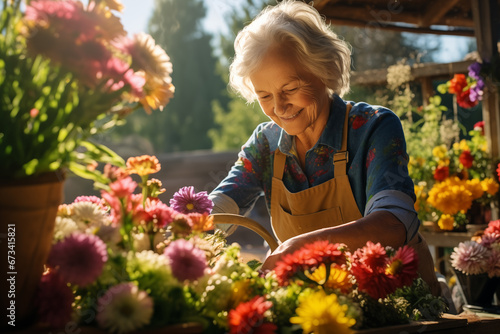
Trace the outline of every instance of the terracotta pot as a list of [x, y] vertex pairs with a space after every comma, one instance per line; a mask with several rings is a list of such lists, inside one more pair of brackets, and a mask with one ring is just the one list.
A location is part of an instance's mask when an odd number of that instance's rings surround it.
[[34, 322], [34, 303], [36, 292], [43, 270], [43, 266], [48, 256], [52, 243], [53, 232], [58, 206], [62, 201], [64, 177], [63, 173], [57, 172], [19, 180], [0, 180], [0, 229], [1, 267], [0, 272], [2, 309], [7, 314], [7, 320], [2, 320], [2, 327], [11, 326], [15, 323], [16, 328], [27, 326]]
[[467, 304], [484, 307], [488, 307], [492, 305], [495, 292], [500, 285], [500, 277], [489, 278], [487, 274], [467, 275], [461, 272], [455, 270], [458, 285], [462, 291]]

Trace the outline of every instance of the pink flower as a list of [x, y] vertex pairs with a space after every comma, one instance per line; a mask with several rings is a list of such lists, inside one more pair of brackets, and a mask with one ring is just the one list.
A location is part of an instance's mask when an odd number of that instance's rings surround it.
[[146, 224], [152, 221], [154, 225], [159, 228], [163, 228], [172, 222], [177, 212], [156, 198], [147, 198], [146, 201], [146, 206], [145, 210], [140, 204], [136, 209], [134, 215], [134, 220], [137, 222]]
[[455, 269], [460, 271], [466, 274], [480, 274], [485, 272], [486, 265], [487, 259], [488, 249], [482, 245], [474, 241], [466, 241], [460, 243], [459, 246], [454, 248], [454, 252], [450, 256], [451, 260], [451, 264]]
[[[484, 234], [492, 234], [497, 233], [495, 234], [500, 234], [500, 220], [494, 220], [489, 222], [488, 227], [484, 230]], [[499, 165], [499, 170], [500, 168], [500, 163]]]
[[204, 213], [210, 213], [213, 207], [213, 203], [208, 197], [207, 192], [203, 191], [204, 192], [195, 193], [193, 185], [188, 187], [184, 187], [174, 194], [173, 198], [170, 200], [170, 204], [173, 209], [181, 213], [188, 214], [194, 212], [203, 214]]
[[479, 243], [485, 247], [490, 248], [491, 248], [492, 245], [496, 243], [500, 243], [500, 234], [496, 233], [486, 233], [481, 236], [480, 241]]
[[109, 184], [110, 189], [111, 189], [110, 193], [115, 196], [121, 198], [125, 198], [132, 194], [136, 188], [138, 184], [134, 181], [133, 181], [131, 177], [125, 177]]
[[164, 251], [165, 256], [169, 259], [169, 263], [171, 267], [172, 273], [179, 281], [190, 280], [195, 280], [203, 275], [205, 270], [207, 267], [206, 255], [204, 251], [196, 247], [190, 242], [184, 239], [178, 239], [180, 240], [173, 241]]
[[105, 243], [95, 235], [87, 234], [74, 233], [54, 245], [51, 250], [47, 261], [47, 265], [52, 268], [56, 268], [59, 272], [62, 278], [69, 283], [76, 284], [83, 287], [94, 282], [102, 272], [104, 265], [107, 260], [107, 252]]
[[99, 206], [102, 210], [107, 211], [108, 209], [107, 205], [106, 205], [104, 200], [96, 196], [77, 196], [73, 202], [73, 203], [84, 202], [90, 202], [95, 204]]
[[412, 286], [414, 279], [418, 278], [418, 257], [414, 249], [407, 245], [398, 250], [394, 256], [390, 260], [386, 273], [390, 273], [392, 275], [397, 279], [398, 283], [398, 287], [408, 286]]
[[72, 304], [74, 300], [72, 291], [63, 280], [56, 270], [48, 270], [42, 275], [39, 287], [36, 301], [39, 320], [43, 323], [47, 323], [52, 327], [59, 328], [63, 328], [67, 323], [71, 321], [72, 309]]

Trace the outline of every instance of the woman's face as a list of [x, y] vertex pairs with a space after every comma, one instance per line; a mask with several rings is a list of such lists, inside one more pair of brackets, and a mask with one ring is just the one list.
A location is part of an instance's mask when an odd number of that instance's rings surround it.
[[305, 135], [318, 139], [328, 119], [330, 100], [325, 86], [318, 78], [307, 72], [302, 68], [288, 48], [270, 47], [257, 69], [250, 77], [252, 83], [260, 105], [264, 113], [289, 134], [298, 136]]

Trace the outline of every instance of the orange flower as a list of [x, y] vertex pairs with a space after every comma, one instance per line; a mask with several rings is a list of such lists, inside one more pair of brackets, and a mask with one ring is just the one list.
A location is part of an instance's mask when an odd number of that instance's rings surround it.
[[467, 85], [466, 75], [462, 74], [455, 74], [452, 80], [450, 80], [450, 85], [448, 91], [449, 93], [454, 94], [461, 94], [464, 90], [464, 89]]
[[128, 159], [126, 164], [128, 173], [133, 174], [137, 174], [141, 176], [144, 176], [152, 174], [157, 173], [161, 168], [160, 164], [158, 160], [155, 156], [143, 155], [138, 157], [132, 157]]
[[209, 214], [207, 213], [189, 213], [188, 216], [191, 220], [191, 227], [193, 231], [202, 232], [213, 230], [214, 228], [213, 216], [209, 216]]

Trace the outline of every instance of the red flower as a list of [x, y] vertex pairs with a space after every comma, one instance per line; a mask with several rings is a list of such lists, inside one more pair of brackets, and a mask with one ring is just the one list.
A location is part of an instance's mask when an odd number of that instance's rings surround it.
[[500, 220], [494, 220], [489, 222], [488, 227], [484, 230], [484, 234], [492, 234], [497, 233], [495, 234], [500, 234]]
[[411, 246], [406, 245], [398, 250], [395, 255], [391, 259], [389, 265], [386, 272], [396, 278], [398, 283], [398, 287], [408, 286], [412, 285], [414, 279], [418, 277], [418, 257], [415, 250]]
[[496, 172], [497, 172], [498, 179], [500, 182], [500, 162], [497, 166]]
[[468, 169], [471, 168], [474, 160], [474, 158], [469, 150], [464, 150], [459, 157], [459, 160], [462, 165], [466, 168]]
[[287, 254], [278, 261], [275, 268], [277, 279], [280, 285], [287, 285], [296, 273], [300, 271], [302, 272], [317, 268], [323, 262], [326, 266], [333, 264], [344, 265], [346, 264], [345, 245], [338, 243], [333, 244], [328, 241], [322, 240], [308, 244], [291, 254]]
[[475, 122], [473, 129], [477, 131], [480, 131], [482, 136], [483, 134], [484, 136], [484, 131], [485, 123], [484, 121], [480, 121], [476, 123]]
[[450, 80], [450, 85], [448, 89], [448, 92], [452, 94], [461, 94], [466, 86], [467, 86], [467, 82], [466, 77], [464, 74], [455, 74], [452, 80]]
[[269, 322], [265, 322], [265, 318], [264, 314], [272, 305], [271, 301], [266, 301], [264, 297], [260, 296], [256, 296], [251, 300], [247, 302], [241, 303], [233, 310], [229, 311], [229, 317], [230, 333], [233, 334], [257, 333], [262, 334], [268, 334], [275, 333], [278, 327], [274, 324]]
[[442, 181], [449, 177], [449, 167], [447, 166], [438, 166], [435, 171], [433, 176], [435, 180], [440, 181]]
[[471, 101], [470, 96], [470, 89], [467, 89], [466, 91], [459, 93], [456, 94], [457, 98], [457, 104], [463, 108], [471, 108], [477, 105], [479, 100]]

